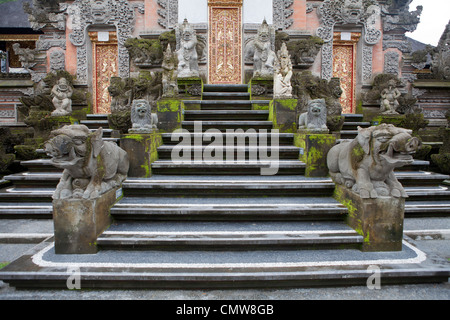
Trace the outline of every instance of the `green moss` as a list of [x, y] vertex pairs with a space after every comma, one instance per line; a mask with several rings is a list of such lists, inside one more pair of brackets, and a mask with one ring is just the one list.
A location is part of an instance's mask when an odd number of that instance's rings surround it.
[[1, 262], [0, 265], [0, 269], [1, 269], [5, 267], [10, 263], [8, 262]]
[[158, 112], [162, 112], [160, 113], [167, 112], [179, 112], [180, 110], [180, 101], [178, 100], [160, 100], [158, 103]]
[[144, 140], [144, 136], [140, 134], [127, 134], [122, 137], [125, 139], [129, 139], [134, 140], [140, 142], [142, 142]]

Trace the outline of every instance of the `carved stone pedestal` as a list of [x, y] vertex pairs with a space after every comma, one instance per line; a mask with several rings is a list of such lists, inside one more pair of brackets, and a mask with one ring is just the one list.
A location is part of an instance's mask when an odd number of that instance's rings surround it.
[[158, 129], [159, 129], [161, 133], [171, 133], [175, 130], [181, 128], [181, 123], [183, 119], [183, 110], [184, 106], [181, 100], [169, 99], [162, 99], [157, 102]]
[[95, 254], [97, 251], [96, 239], [111, 225], [110, 209], [121, 194], [120, 188], [115, 188], [95, 199], [91, 200], [77, 199], [53, 200], [53, 215], [55, 238], [55, 254]]
[[336, 185], [335, 198], [340, 202], [347, 206], [349, 211], [347, 221], [348, 225], [364, 237], [364, 241], [362, 245], [362, 251], [402, 251], [403, 227], [405, 203], [405, 198], [381, 197], [374, 199], [363, 199], [357, 194], [343, 186]]
[[177, 83], [178, 81], [178, 91], [181, 98], [186, 99], [196, 99], [200, 100], [202, 95], [203, 86], [203, 82], [201, 78], [178, 78]]
[[148, 134], [126, 134], [121, 136], [120, 145], [128, 154], [130, 165], [128, 173], [128, 177], [148, 178], [152, 175], [151, 170], [151, 163], [158, 159], [157, 149], [162, 143], [162, 138], [160, 133], [156, 131]]
[[305, 176], [310, 177], [324, 177], [328, 176], [329, 170], [327, 166], [327, 155], [329, 151], [336, 143], [336, 136], [332, 134], [325, 134], [317, 133], [306, 130], [299, 130], [295, 136], [295, 140], [296, 146], [300, 148], [300, 160], [306, 163], [306, 167]]
[[282, 133], [293, 133], [297, 132], [297, 126], [298, 128], [297, 119], [297, 109], [298, 99], [275, 99], [271, 101], [269, 108], [269, 121], [273, 121], [274, 129], [278, 129]]

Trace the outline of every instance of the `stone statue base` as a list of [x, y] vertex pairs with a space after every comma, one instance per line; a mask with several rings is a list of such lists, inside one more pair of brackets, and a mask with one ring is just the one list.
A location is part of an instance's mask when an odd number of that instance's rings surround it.
[[336, 185], [335, 194], [335, 198], [349, 209], [347, 220], [348, 225], [354, 229], [365, 238], [362, 246], [362, 250], [367, 252], [372, 251], [402, 251], [403, 227], [405, 204], [405, 198], [381, 197], [374, 199], [363, 199], [357, 194], [341, 185]]
[[179, 77], [177, 80], [178, 88], [178, 93], [181, 98], [185, 99], [189, 99], [200, 100], [202, 95], [203, 83], [202, 79], [199, 77], [183, 78]]
[[157, 149], [162, 143], [162, 137], [157, 130], [152, 133], [146, 134], [126, 134], [121, 136], [120, 147], [128, 153], [130, 163], [130, 167], [128, 173], [128, 177], [148, 178], [152, 176], [151, 168], [151, 164], [158, 159]]
[[183, 111], [184, 105], [181, 100], [177, 99], [160, 99], [157, 103], [158, 128], [161, 133], [171, 133], [175, 130], [181, 128], [181, 123], [183, 119]]
[[94, 254], [98, 251], [96, 243], [97, 239], [111, 224], [110, 209], [117, 199], [121, 195], [120, 188], [115, 188], [96, 198], [91, 200], [75, 199], [53, 200], [53, 206], [54, 208], [53, 215], [55, 238], [55, 254]]
[[300, 129], [295, 136], [296, 147], [301, 148], [300, 157], [299, 159], [306, 164], [305, 176], [310, 177], [327, 177], [329, 172], [327, 165], [327, 155], [329, 151], [336, 143], [336, 135], [324, 133], [319, 133], [305, 129], [304, 130]]
[[273, 121], [274, 129], [278, 129], [282, 133], [296, 133], [298, 125], [297, 122], [297, 111], [298, 99], [275, 99], [271, 101], [269, 108], [269, 121]]

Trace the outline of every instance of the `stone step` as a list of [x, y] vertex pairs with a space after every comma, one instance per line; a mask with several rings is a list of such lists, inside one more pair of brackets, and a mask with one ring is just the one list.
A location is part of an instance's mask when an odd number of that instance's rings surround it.
[[[243, 146], [232, 146], [230, 147], [225, 146], [221, 147], [214, 147], [213, 157], [218, 157], [221, 153], [224, 159], [228, 154], [232, 154], [236, 160], [238, 156], [243, 157], [243, 160], [261, 160], [261, 151], [263, 156], [277, 152], [281, 160], [298, 160], [300, 152], [300, 148], [289, 146], [268, 146], [264, 148], [256, 146], [257, 147]], [[182, 156], [186, 153], [191, 155], [189, 159], [194, 160], [195, 155], [199, 153], [203, 155], [206, 150], [212, 149], [206, 146], [194, 147], [183, 147], [182, 153], [177, 146], [169, 145], [164, 145], [158, 148], [158, 153], [159, 159], [163, 160], [172, 159], [172, 151], [178, 156]], [[209, 155], [211, 151], [207, 151]]]
[[[259, 106], [264, 105], [268, 107], [270, 103], [270, 100], [253, 100], [249, 101], [243, 100], [200, 100], [195, 104], [199, 104], [202, 110], [252, 110], [254, 104], [258, 104]], [[184, 103], [194, 103], [192, 102], [186, 102]]]
[[203, 198], [195, 197], [131, 197], [125, 196], [111, 208], [111, 215], [116, 220], [183, 221], [292, 221], [343, 220], [348, 209], [330, 197], [263, 197], [231, 198], [207, 197]]
[[269, 116], [269, 111], [263, 110], [199, 110], [185, 110], [184, 113], [184, 119], [187, 121], [198, 121], [205, 120], [216, 121], [223, 120], [252, 121], [266, 121]]
[[[247, 133], [241, 133], [237, 132], [231, 134], [223, 131], [223, 140], [224, 144], [227, 144], [227, 137], [231, 144], [248, 145], [252, 142], [252, 146], [262, 139], [268, 145], [272, 145], [272, 137], [276, 144], [280, 146], [292, 146], [294, 143], [294, 134], [288, 133], [281, 133], [265, 134], [256, 132], [254, 133], [249, 132]], [[213, 139], [211, 139], [211, 135], [203, 133], [189, 133], [189, 136], [186, 136], [186, 139], [190, 139], [191, 143], [194, 143], [194, 141], [199, 141], [198, 144], [202, 143], [204, 145], [210, 145]], [[163, 145], [175, 145], [181, 142], [186, 143], [185, 139], [183, 134], [183, 138], [178, 137], [170, 133], [162, 133]], [[172, 142], [172, 136], [175, 139]]]
[[412, 217], [442, 217], [442, 216], [446, 217], [450, 216], [450, 197], [446, 200], [440, 200], [416, 201], [406, 201], [405, 206], [405, 216], [409, 218]]
[[345, 122], [362, 122], [363, 120], [363, 114], [343, 114], [341, 115], [345, 117]]
[[447, 283], [450, 272], [450, 268], [428, 258], [424, 252], [405, 241], [401, 252], [362, 252], [358, 249], [336, 250], [330, 249], [304, 250], [290, 249], [280, 250], [230, 251], [215, 250], [179, 251], [143, 250], [138, 252], [127, 250], [103, 250], [96, 254], [86, 255], [55, 255], [54, 244], [49, 239], [33, 247], [23, 256], [0, 270], [0, 280], [18, 289], [50, 289], [54, 288], [67, 289], [68, 267], [79, 270], [82, 289], [153, 289], [217, 289], [280, 288], [328, 286], [346, 286], [359, 285], [366, 289], [370, 275], [377, 273], [381, 280], [381, 285], [425, 283]]
[[81, 119], [80, 124], [85, 125], [89, 128], [92, 129], [97, 129], [101, 127], [104, 129], [102, 130], [109, 129], [109, 124], [107, 118], [106, 120], [102, 119], [93, 119], [91, 120], [82, 120]]
[[[202, 121], [201, 124], [202, 130], [203, 132], [210, 129], [216, 129], [220, 131], [225, 131], [228, 129], [232, 130], [236, 130], [241, 129], [245, 131], [253, 129], [257, 131], [262, 130], [267, 130], [268, 133], [273, 127], [273, 121]], [[191, 132], [195, 130], [195, 123], [198, 121], [182, 121], [182, 128], [187, 130]]]
[[87, 120], [108, 120], [108, 114], [87, 114], [86, 117]]
[[25, 203], [36, 202], [50, 202], [51, 204], [53, 194], [56, 189], [51, 187], [43, 188], [25, 188], [17, 187], [13, 185], [13, 186], [5, 188], [0, 190], [0, 203], [11, 202], [17, 202], [21, 201]]
[[52, 219], [53, 207], [51, 202], [25, 202], [21, 201], [19, 202], [0, 202], [0, 219]]
[[247, 93], [248, 91], [248, 85], [242, 84], [205, 84], [203, 87], [203, 92], [243, 92]]
[[22, 160], [21, 165], [28, 169], [28, 171], [33, 172], [40, 172], [45, 173], [50, 172], [48, 173], [62, 172], [62, 169], [58, 168], [57, 168], [51, 164], [51, 159], [37, 159], [35, 160], [23, 161]]
[[11, 175], [4, 177], [13, 183], [15, 187], [28, 188], [41, 188], [56, 187], [60, 180], [62, 175], [62, 169], [61, 172], [24, 172]]
[[294, 221], [288, 222], [270, 222], [258, 221], [246, 222], [242, 221], [236, 222], [144, 222], [117, 222], [98, 238], [97, 243], [101, 250], [110, 250], [114, 249], [127, 250], [185, 250], [189, 251], [202, 250], [251, 250], [296, 248], [308, 250], [322, 248], [338, 249], [358, 248], [363, 241], [363, 237], [347, 226], [342, 222], [318, 222], [314, 223]]
[[262, 172], [262, 168], [277, 168], [277, 174], [304, 174], [305, 169], [305, 165], [302, 161], [283, 160], [263, 163], [260, 161], [233, 161], [217, 164], [213, 164], [206, 162], [194, 163], [193, 161], [173, 162], [169, 160], [159, 160], [152, 163], [152, 172], [155, 174], [165, 174], [174, 175], [178, 174], [185, 175], [197, 174], [202, 175], [221, 175], [225, 174], [244, 175], [260, 175]]
[[247, 92], [203, 92], [202, 97], [203, 100], [250, 100], [250, 94]]
[[[106, 127], [107, 128], [102, 128], [103, 130], [103, 136], [104, 140], [106, 138], [112, 138], [112, 134], [114, 130], [112, 129], [110, 129]], [[98, 127], [94, 128], [90, 128], [90, 132], [92, 133], [98, 130]]]
[[343, 139], [355, 139], [358, 134], [358, 130], [341, 130], [340, 133], [340, 138]]
[[231, 197], [278, 196], [292, 196], [296, 197], [300, 196], [332, 196], [334, 189], [334, 183], [329, 178], [307, 178], [303, 176], [244, 176], [227, 175], [205, 176], [177, 176], [155, 175], [150, 178], [128, 178], [123, 184], [123, 191], [125, 196], [130, 197], [141, 197], [146, 196], [150, 197], [179, 196], [187, 195], [201, 197]]
[[395, 174], [398, 180], [405, 186], [437, 186], [443, 183], [443, 181], [450, 178], [450, 176], [438, 173], [429, 172], [425, 171], [397, 171]]
[[342, 130], [346, 131], [353, 130], [357, 130], [358, 127], [366, 128], [371, 126], [371, 123], [369, 122], [358, 122], [354, 121], [356, 122], [344, 122], [342, 129]]
[[442, 185], [443, 186], [436, 186], [410, 187], [406, 186], [405, 189], [409, 197], [406, 201], [427, 201], [431, 199], [434, 201], [446, 200], [450, 199], [450, 188]]

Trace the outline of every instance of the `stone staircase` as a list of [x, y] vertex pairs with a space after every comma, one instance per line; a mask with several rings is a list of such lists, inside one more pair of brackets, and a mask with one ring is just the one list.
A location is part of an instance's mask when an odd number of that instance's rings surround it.
[[[200, 110], [185, 110], [182, 128], [188, 130], [192, 142], [201, 142], [193, 147], [191, 157], [180, 163], [173, 161], [171, 155], [178, 141], [172, 141], [171, 134], [163, 134], [163, 145], [158, 148], [159, 159], [152, 164], [152, 178], [127, 178], [122, 187], [123, 197], [109, 210], [115, 222], [96, 240], [99, 251], [96, 255], [55, 255], [52, 241], [43, 242], [27, 255], [3, 269], [0, 278], [11, 285], [22, 288], [38, 287], [42, 288], [65, 287], [68, 275], [67, 268], [79, 267], [81, 271], [81, 284], [83, 288], [202, 288], [295, 287], [333, 285], [366, 285], [369, 265], [379, 265], [383, 283], [447, 282], [450, 271], [430, 264], [423, 252], [405, 241], [402, 252], [371, 253], [359, 251], [364, 238], [344, 223], [348, 209], [333, 198], [334, 186], [330, 178], [310, 178], [304, 176], [305, 164], [298, 160], [300, 150], [294, 146], [294, 134], [274, 133], [279, 141], [279, 172], [275, 175], [261, 176], [261, 169], [274, 164], [262, 162], [260, 158], [249, 160], [253, 150], [260, 151], [261, 145], [250, 143], [261, 138], [258, 129], [272, 130], [272, 122], [267, 121], [268, 111], [253, 110], [245, 85], [205, 85]], [[405, 171], [396, 173], [411, 195], [407, 211], [411, 215], [426, 214], [431, 204], [434, 214], [448, 214], [450, 207], [450, 191], [440, 186], [446, 176], [418, 171]], [[243, 155], [243, 159], [214, 163], [196, 161], [195, 154], [204, 152], [209, 142], [207, 129], [219, 129], [227, 139], [232, 134], [235, 140], [224, 148], [224, 154]], [[202, 123], [202, 132], [194, 132], [196, 124]], [[234, 134], [236, 129], [256, 130]], [[247, 135], [244, 145], [236, 142]]]

